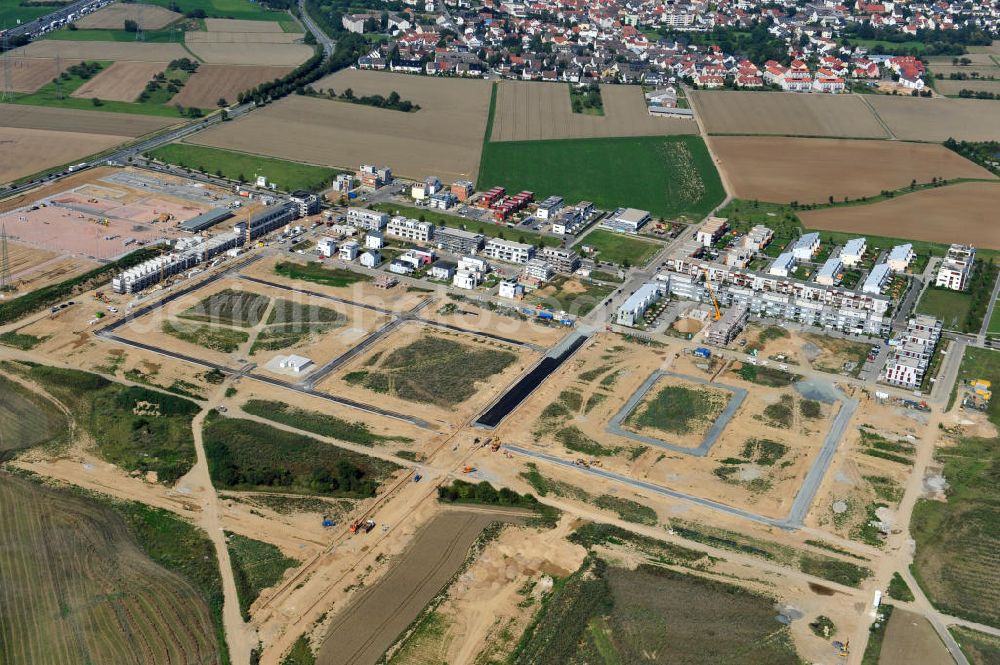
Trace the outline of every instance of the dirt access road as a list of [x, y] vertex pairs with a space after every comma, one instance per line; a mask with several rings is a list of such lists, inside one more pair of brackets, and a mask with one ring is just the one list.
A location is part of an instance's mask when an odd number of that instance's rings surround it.
[[510, 520], [511, 514], [481, 510], [450, 509], [440, 513], [426, 525], [400, 559], [384, 577], [345, 609], [330, 627], [317, 658], [318, 665], [374, 665], [419, 613], [444, 586], [461, 565], [474, 541], [488, 524], [499, 519]]

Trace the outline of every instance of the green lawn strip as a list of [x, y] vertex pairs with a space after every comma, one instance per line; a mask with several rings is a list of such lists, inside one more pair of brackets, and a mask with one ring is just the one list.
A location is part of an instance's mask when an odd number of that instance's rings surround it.
[[496, 105], [498, 83], [494, 82], [491, 86], [491, 94], [487, 122], [484, 134], [483, 143], [484, 148], [490, 142], [493, 128]]
[[974, 334], [980, 331], [991, 298], [999, 269], [993, 262], [980, 260], [975, 263], [966, 291], [956, 291], [941, 287], [929, 286], [924, 292], [916, 308], [917, 312], [931, 315], [942, 320], [945, 329]]
[[213, 413], [206, 421], [203, 431], [210, 475], [215, 486], [220, 489], [262, 491], [354, 498], [373, 497], [381, 481], [398, 469], [397, 465], [340, 448], [307, 436], [287, 432], [255, 421], [222, 417]]
[[245, 412], [283, 424], [312, 432], [316, 434], [366, 446], [389, 442], [406, 443], [412, 442], [412, 438], [400, 436], [384, 436], [373, 433], [363, 422], [350, 422], [332, 415], [301, 409], [281, 402], [255, 399], [248, 402], [241, 407]]
[[949, 630], [965, 655], [972, 665], [995, 665], [1000, 662], [1000, 637], [977, 631], [961, 626], [949, 626]]
[[906, 602], [911, 602], [916, 598], [903, 578], [898, 572], [895, 572], [890, 582], [887, 593], [890, 598]]
[[669, 218], [681, 216], [697, 219], [703, 217], [725, 198], [723, 187], [703, 140], [697, 136], [672, 136], [497, 142], [484, 143], [477, 184], [480, 189], [500, 185], [512, 191], [531, 190], [538, 199], [551, 195], [561, 195], [568, 201], [588, 200], [605, 209], [627, 206], [648, 210], [655, 216]]
[[685, 434], [691, 432], [694, 424], [715, 418], [724, 409], [729, 398], [707, 390], [690, 388], [682, 386], [666, 386], [657, 392], [654, 398], [644, 404], [643, 408], [634, 410], [626, 419], [625, 424], [642, 429], [647, 427], [675, 434]]
[[296, 567], [299, 563], [296, 559], [285, 557], [279, 548], [271, 544], [256, 540], [235, 533], [225, 532], [241, 613], [246, 621], [250, 620], [250, 607], [262, 591], [271, 587], [278, 583], [289, 568]]
[[869, 628], [869, 638], [862, 659], [862, 665], [878, 665], [887, 626], [892, 614], [893, 605], [883, 604], [879, 610], [883, 617], [882, 621], [873, 623]]
[[281, 662], [281, 665], [315, 665], [316, 658], [312, 651], [310, 640], [307, 635], [300, 635], [289, 652]]
[[576, 243], [577, 247], [587, 246], [593, 249], [597, 259], [623, 266], [635, 265], [640, 266], [645, 265], [664, 246], [659, 243], [645, 240], [626, 234], [618, 233], [604, 229], [595, 229], [583, 237]]
[[24, 24], [46, 15], [56, 10], [56, 7], [27, 3], [23, 3], [22, 0], [0, 0], [0, 29], [8, 29], [13, 27], [19, 23]]
[[264, 175], [280, 189], [288, 192], [302, 189], [312, 191], [319, 191], [326, 188], [342, 171], [337, 169], [300, 163], [286, 160], [184, 143], [175, 143], [159, 147], [145, 154], [149, 157], [164, 162], [245, 183], [253, 179], [255, 175]]
[[[1000, 515], [996, 508], [1000, 500], [1000, 488], [996, 481], [996, 470], [1000, 461], [1000, 451], [994, 438], [981, 438], [956, 435], [953, 444], [936, 449], [936, 459], [943, 464], [943, 475], [949, 484], [946, 501], [919, 500], [914, 509], [910, 529], [916, 544], [916, 553], [912, 570], [920, 585], [935, 606], [944, 612], [973, 621], [993, 625], [1000, 624], [1000, 589], [983, 581], [1000, 575], [1000, 561], [995, 554], [1000, 548]], [[968, 347], [959, 370], [958, 380], [987, 379], [1000, 386], [1000, 351]], [[995, 426], [1000, 426], [1000, 401], [995, 395], [986, 412], [989, 419]]]
[[[298, 27], [298, 23], [287, 12], [267, 9], [264, 5], [248, 0], [144, 0], [148, 4], [157, 5], [186, 15], [205, 14], [200, 18], [226, 18], [244, 20], [271, 21]], [[290, 31], [297, 33], [300, 29]]]
[[30, 350], [42, 342], [46, 339], [29, 334], [24, 334], [13, 331], [0, 333], [0, 344], [24, 350]]
[[286, 262], [278, 262], [274, 269], [276, 274], [292, 279], [298, 279], [332, 287], [346, 287], [358, 282], [370, 281], [370, 277], [364, 274], [342, 269], [333, 269], [325, 267], [322, 263], [316, 262], [305, 264]]
[[992, 337], [996, 336], [1000, 338], [1000, 303], [994, 304], [994, 306], [987, 332]]
[[195, 455], [191, 421], [200, 408], [189, 400], [135, 386], [126, 386], [87, 372], [31, 364], [24, 373], [70, 410], [76, 422], [89, 436], [99, 456], [129, 472], [145, 473], [151, 471], [156, 473], [158, 481], [170, 485], [185, 474], [193, 466]]
[[425, 209], [398, 205], [394, 203], [379, 203], [372, 206], [373, 209], [395, 215], [401, 215], [411, 218], [432, 223], [436, 226], [444, 226], [481, 234], [489, 238], [502, 238], [530, 244], [537, 246], [547, 246], [556, 247], [561, 246], [562, 242], [560, 238], [539, 234], [531, 231], [518, 228], [509, 228], [505, 225], [467, 219], [458, 216]]
[[515, 507], [533, 511], [537, 514], [537, 521], [539, 526], [553, 527], [558, 520], [559, 510], [540, 503], [532, 494], [520, 494], [506, 487], [497, 490], [488, 481], [482, 481], [474, 484], [456, 478], [450, 485], [439, 485], [437, 491], [439, 500], [446, 503], [473, 504]]
[[584, 288], [583, 293], [576, 289], [568, 290], [562, 287], [573, 278], [565, 275], [557, 275], [544, 288], [555, 288], [555, 293], [540, 295], [537, 291], [528, 297], [529, 302], [539, 304], [549, 309], [565, 311], [576, 316], [584, 316], [616, 290], [616, 286], [604, 285], [585, 280], [576, 280], [573, 284], [579, 284]]
[[141, 42], [136, 38], [136, 33], [127, 31], [123, 29], [83, 29], [71, 30], [65, 27], [45, 34], [40, 38], [46, 40], [87, 41], [149, 43], [181, 43], [185, 40], [183, 31], [166, 29], [160, 30], [144, 30]]
[[230, 353], [236, 350], [249, 339], [248, 333], [230, 328], [219, 326], [178, 323], [167, 321], [162, 324], [163, 332], [185, 342], [224, 353]]
[[[79, 98], [70, 96], [86, 82], [101, 72], [85, 78], [65, 72], [66, 77], [61, 76], [58, 85], [51, 81], [32, 93], [16, 94], [13, 100], [15, 104], [97, 111], [149, 115], [178, 118], [182, 115], [177, 108], [159, 103], [150, 103], [126, 102], [98, 99], [96, 105], [93, 98]], [[112, 61], [87, 61], [101, 65], [102, 71], [112, 64]]]

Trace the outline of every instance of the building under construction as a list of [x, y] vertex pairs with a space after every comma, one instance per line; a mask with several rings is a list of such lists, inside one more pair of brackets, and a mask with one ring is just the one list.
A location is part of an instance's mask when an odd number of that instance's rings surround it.
[[176, 242], [172, 251], [137, 265], [114, 276], [112, 280], [112, 289], [117, 293], [136, 293], [152, 286], [171, 276], [181, 273], [228, 250], [243, 245], [244, 232], [240, 228], [208, 239], [200, 236], [181, 239]]

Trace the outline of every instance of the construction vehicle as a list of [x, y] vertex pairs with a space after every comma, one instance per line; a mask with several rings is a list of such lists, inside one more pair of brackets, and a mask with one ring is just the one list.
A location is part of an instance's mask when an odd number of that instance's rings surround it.
[[590, 467], [589, 463], [585, 460], [581, 458], [579, 458], [575, 460], [575, 464], [583, 468], [588, 468]]
[[464, 474], [469, 474], [473, 473], [477, 471], [477, 468], [473, 466], [466, 466], [462, 469]]
[[497, 452], [500, 448], [502, 444], [500, 437], [494, 437], [490, 445], [491, 452]]
[[350, 531], [353, 535], [360, 531], [364, 531], [364, 533], [368, 533], [373, 530], [376, 524], [375, 520], [368, 518], [370, 519], [364, 520], [360, 519], [351, 524]]
[[712, 300], [714, 308], [714, 320], [717, 321], [722, 317], [721, 311], [709, 278], [709, 274], [707, 269], [704, 270], [705, 276], [705, 282]]

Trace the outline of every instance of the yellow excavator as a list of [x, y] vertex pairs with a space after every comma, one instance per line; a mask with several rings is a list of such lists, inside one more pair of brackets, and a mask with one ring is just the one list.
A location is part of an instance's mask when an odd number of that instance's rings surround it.
[[714, 320], [718, 322], [722, 315], [714, 291], [710, 282], [708, 270], [704, 269], [705, 277], [705, 282], [713, 302], [714, 310]]

